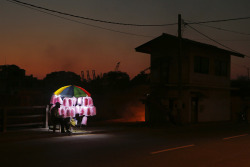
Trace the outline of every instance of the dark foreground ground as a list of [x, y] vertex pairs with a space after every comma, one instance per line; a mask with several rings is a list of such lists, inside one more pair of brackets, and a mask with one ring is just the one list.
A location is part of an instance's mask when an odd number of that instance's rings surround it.
[[101, 167], [112, 166], [117, 167], [160, 166], [181, 167], [185, 166], [192, 167], [240, 167], [250, 167], [250, 125], [241, 123], [216, 123], [180, 126], [172, 126], [172, 125], [153, 127], [148, 127], [141, 123], [107, 123], [103, 124], [93, 124], [86, 128], [79, 129], [69, 136], [68, 134], [53, 133], [47, 129], [40, 128], [32, 129], [12, 130], [0, 134], [0, 167], [26, 167], [30, 166], [35, 167], [62, 166], [60, 167], [93, 167], [97, 166]]

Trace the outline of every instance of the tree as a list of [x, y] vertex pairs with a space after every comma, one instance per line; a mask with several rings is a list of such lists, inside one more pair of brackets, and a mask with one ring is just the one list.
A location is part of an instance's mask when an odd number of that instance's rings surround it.
[[249, 98], [250, 94], [250, 81], [247, 77], [241, 76], [242, 77], [238, 77], [236, 80], [232, 80], [231, 82], [231, 86], [234, 88], [235, 88], [237, 89], [232, 91], [232, 95], [237, 95], [242, 97], [246, 97], [248, 96]]
[[43, 81], [44, 83], [45, 89], [48, 94], [48, 96], [59, 88], [63, 86], [70, 85], [77, 85], [81, 86], [82, 84], [80, 75], [78, 75], [73, 72], [57, 71], [59, 72], [53, 72], [49, 74], [47, 74]]
[[149, 78], [149, 74], [146, 74], [142, 72], [143, 73], [140, 73], [131, 80], [131, 84], [134, 85], [142, 85], [149, 84], [150, 80]]
[[110, 88], [112, 89], [121, 90], [128, 87], [129, 86], [130, 78], [128, 74], [124, 72], [116, 71], [110, 71], [112, 72], [105, 73], [102, 78], [104, 87]]

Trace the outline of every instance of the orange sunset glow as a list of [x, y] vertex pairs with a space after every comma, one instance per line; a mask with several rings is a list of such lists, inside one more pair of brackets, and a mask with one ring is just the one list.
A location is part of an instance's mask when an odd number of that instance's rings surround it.
[[70, 167], [166, 167], [232, 167], [250, 167], [250, 141], [250, 0], [0, 0], [0, 149], [0, 167], [45, 167], [49, 166]]
[[[95, 22], [37, 10], [6, 1], [1, 2], [1, 19], [0, 64], [14, 64], [26, 70], [26, 74], [43, 79], [49, 73], [56, 71], [71, 71], [80, 75], [81, 71], [86, 70], [95, 70], [97, 74], [103, 73], [114, 70], [116, 63], [121, 62], [119, 70], [127, 72], [131, 78], [150, 66], [149, 56], [141, 53], [135, 52], [134, 48], [139, 45], [156, 37], [163, 33], [176, 34], [177, 30], [177, 26], [144, 27], [115, 25]], [[32, 4], [54, 10], [69, 13], [74, 15], [124, 23], [147, 24], [153, 24], [176, 23], [178, 13], [182, 13], [183, 19], [194, 21], [212, 20], [245, 16], [249, 15], [249, 5], [243, 3], [237, 6], [232, 2], [228, 2], [227, 5], [223, 5], [219, 2], [204, 2], [193, 5], [192, 3], [184, 1], [177, 6], [178, 2], [169, 2], [161, 0], [156, 3], [152, 1], [141, 3], [137, 1], [130, 2], [118, 1], [114, 3], [110, 1], [100, 2], [95, 0], [90, 2], [66, 1], [60, 1], [60, 4], [46, 0], [35, 0]], [[250, 25], [249, 20], [241, 20], [209, 25], [247, 34], [248, 35], [233, 33], [226, 31], [221, 31], [203, 26], [199, 27], [201, 31], [229, 47], [247, 56], [249, 52], [249, 34]], [[232, 58], [232, 78], [242, 75], [246, 75], [246, 66], [249, 66], [250, 62], [249, 58], [244, 59]], [[212, 41], [206, 39], [188, 28], [184, 28], [183, 37], [188, 38], [222, 47]], [[26, 3], [31, 1], [24, 0]]]

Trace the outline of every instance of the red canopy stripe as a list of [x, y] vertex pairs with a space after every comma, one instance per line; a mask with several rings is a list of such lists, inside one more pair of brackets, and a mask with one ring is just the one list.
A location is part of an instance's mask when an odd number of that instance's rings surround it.
[[91, 94], [83, 88], [75, 85], [75, 86], [79, 88], [83, 91], [84, 91], [90, 98]]

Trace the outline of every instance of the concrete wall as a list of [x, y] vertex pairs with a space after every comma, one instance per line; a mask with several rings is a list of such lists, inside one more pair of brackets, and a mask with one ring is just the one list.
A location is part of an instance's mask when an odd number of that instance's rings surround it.
[[[189, 83], [191, 84], [198, 85], [213, 86], [226, 87], [230, 87], [230, 62], [231, 60], [229, 55], [222, 54], [217, 52], [214, 52], [209, 50], [206, 52], [203, 51], [197, 48], [193, 48], [188, 54], [190, 58], [189, 65], [190, 63], [189, 70], [190, 74]], [[194, 72], [194, 58], [195, 56], [199, 56], [208, 57], [209, 59], [209, 74], [205, 74], [197, 73]], [[216, 76], [215, 73], [215, 60], [217, 59], [222, 60], [228, 62], [228, 66], [227, 69], [228, 73], [227, 76]]]
[[211, 89], [207, 90], [201, 89], [190, 89], [192, 88], [183, 90], [181, 104], [178, 103], [178, 91], [174, 90], [170, 90], [168, 94], [166, 94], [166, 101], [170, 99], [176, 99], [173, 113], [174, 113], [175, 117], [177, 117], [177, 112], [179, 108], [180, 114], [180, 119], [182, 123], [195, 123], [193, 122], [192, 121], [192, 108], [191, 101], [192, 97], [196, 97], [198, 100], [198, 111], [197, 116], [198, 114], [197, 122], [205, 122], [222, 121], [226, 121], [231, 120], [230, 93], [230, 91], [226, 90]]
[[199, 100], [198, 109], [198, 121], [200, 122], [219, 121], [226, 121], [231, 119], [230, 100], [230, 92], [228, 91], [226, 91], [214, 89], [215, 90], [209, 90], [204, 92], [205, 96], [205, 97]]

